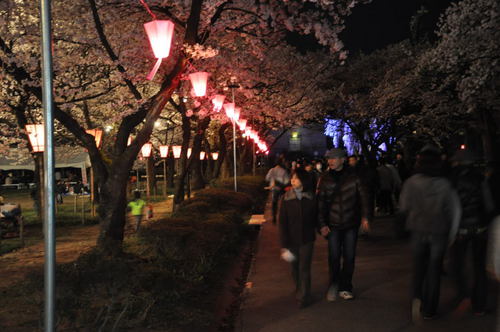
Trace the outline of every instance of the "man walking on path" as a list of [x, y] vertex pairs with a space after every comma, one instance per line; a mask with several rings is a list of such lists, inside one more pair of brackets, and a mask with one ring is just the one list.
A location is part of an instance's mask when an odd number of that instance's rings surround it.
[[368, 190], [355, 170], [344, 166], [346, 154], [343, 149], [330, 149], [325, 156], [328, 161], [328, 169], [321, 177], [318, 184], [318, 221], [321, 235], [327, 238], [329, 254], [329, 285], [327, 296], [327, 301], [335, 301], [338, 295], [346, 300], [354, 298], [352, 291], [352, 280], [355, 263], [355, 254], [359, 228], [361, 223], [362, 230], [369, 231], [369, 221], [371, 217], [370, 200]]

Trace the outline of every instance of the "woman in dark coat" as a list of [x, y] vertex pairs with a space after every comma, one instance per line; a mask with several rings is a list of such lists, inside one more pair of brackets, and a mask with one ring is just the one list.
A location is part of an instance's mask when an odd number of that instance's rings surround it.
[[282, 254], [286, 257], [287, 250], [294, 256], [291, 262], [292, 274], [296, 287], [296, 297], [298, 301], [299, 309], [307, 306], [310, 302], [311, 274], [311, 266], [315, 235], [317, 224], [316, 203], [313, 191], [312, 180], [311, 175], [301, 169], [296, 169], [292, 175], [291, 180], [291, 185], [282, 197], [279, 212], [279, 225]]

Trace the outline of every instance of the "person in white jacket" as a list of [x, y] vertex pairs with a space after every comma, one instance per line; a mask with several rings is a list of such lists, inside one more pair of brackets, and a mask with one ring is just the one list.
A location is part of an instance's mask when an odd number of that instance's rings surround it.
[[284, 192], [284, 190], [290, 183], [290, 177], [288, 171], [285, 166], [283, 159], [280, 159], [275, 167], [271, 168], [268, 172], [265, 179], [269, 183], [269, 187], [267, 187], [271, 190], [272, 208], [272, 223], [275, 224], [277, 220], [278, 204], [280, 198]]

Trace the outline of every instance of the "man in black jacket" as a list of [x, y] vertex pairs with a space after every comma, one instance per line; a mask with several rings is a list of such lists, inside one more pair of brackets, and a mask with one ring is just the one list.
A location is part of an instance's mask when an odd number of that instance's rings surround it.
[[355, 262], [355, 252], [360, 224], [363, 231], [369, 231], [369, 221], [371, 217], [370, 200], [369, 193], [361, 178], [355, 170], [344, 166], [346, 154], [343, 149], [330, 149], [325, 156], [328, 161], [328, 170], [321, 177], [318, 184], [318, 221], [321, 235], [327, 238], [329, 250], [329, 288], [327, 294], [327, 301], [336, 301], [337, 295], [347, 300], [354, 298], [352, 291], [352, 279]]

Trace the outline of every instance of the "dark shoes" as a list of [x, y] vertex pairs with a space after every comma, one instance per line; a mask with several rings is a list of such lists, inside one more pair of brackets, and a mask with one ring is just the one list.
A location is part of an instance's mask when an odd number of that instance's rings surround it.
[[299, 309], [302, 309], [307, 307], [311, 305], [312, 303], [311, 299], [309, 297], [307, 298], [298, 300], [297, 304]]

